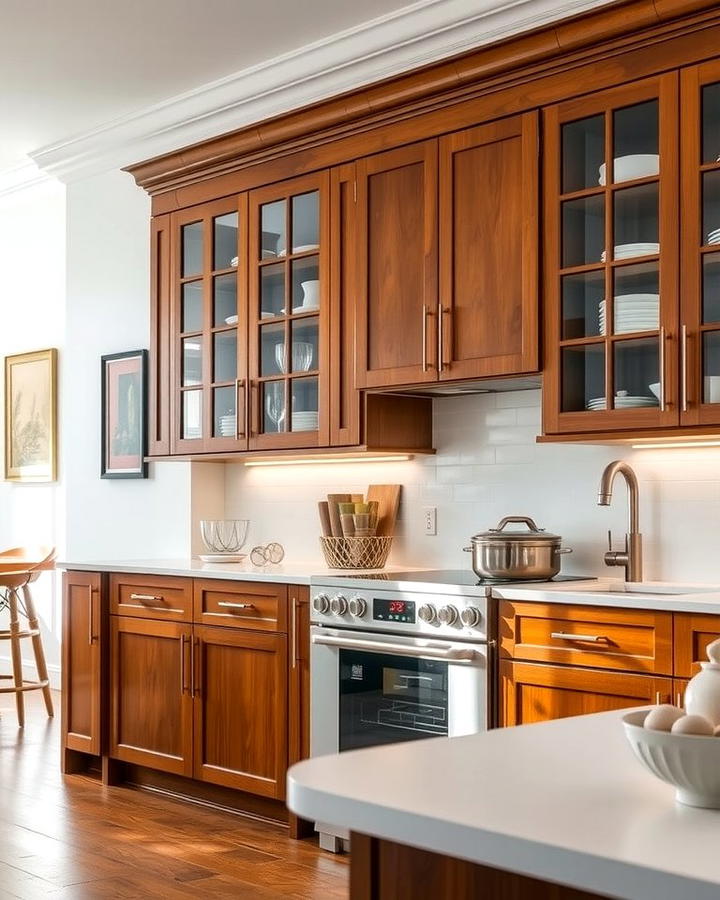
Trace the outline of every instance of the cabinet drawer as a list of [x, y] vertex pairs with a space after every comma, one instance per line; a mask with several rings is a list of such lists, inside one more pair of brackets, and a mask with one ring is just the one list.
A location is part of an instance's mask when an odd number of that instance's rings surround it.
[[192, 622], [192, 580], [188, 578], [144, 575], [128, 575], [117, 573], [110, 575], [110, 610], [112, 614], [159, 620], [188, 622]]
[[194, 621], [201, 624], [226, 626], [273, 632], [287, 632], [287, 585], [281, 584], [229, 581], [223, 581], [212, 579], [194, 579]]
[[688, 678], [693, 676], [700, 671], [700, 662], [707, 661], [706, 646], [720, 636], [720, 615], [677, 613], [674, 617], [674, 672], [677, 676]]
[[499, 610], [500, 655], [505, 658], [538, 662], [562, 663], [597, 668], [658, 674], [672, 674], [672, 614], [643, 610], [502, 601]]

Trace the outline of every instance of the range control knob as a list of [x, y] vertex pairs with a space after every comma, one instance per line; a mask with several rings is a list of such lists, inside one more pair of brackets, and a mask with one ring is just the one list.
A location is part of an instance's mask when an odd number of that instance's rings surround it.
[[367, 603], [362, 597], [357, 597], [349, 600], [348, 608], [351, 615], [356, 618], [361, 618], [364, 616], [367, 609]]
[[327, 613], [330, 607], [330, 601], [326, 594], [318, 594], [313, 599], [313, 609], [317, 612], [322, 614]]
[[469, 606], [462, 610], [460, 617], [463, 625], [467, 627], [475, 627], [480, 624], [482, 617], [480, 610], [473, 606]]
[[435, 607], [431, 604], [424, 604], [420, 606], [418, 613], [420, 619], [424, 622], [430, 624], [434, 623], [436, 620], [436, 612]]
[[446, 625], [453, 625], [458, 619], [458, 609], [454, 606], [449, 604], [442, 607], [438, 612], [438, 619], [441, 624]]
[[347, 612], [348, 604], [346, 598], [339, 594], [330, 601], [330, 610], [333, 615], [341, 616]]

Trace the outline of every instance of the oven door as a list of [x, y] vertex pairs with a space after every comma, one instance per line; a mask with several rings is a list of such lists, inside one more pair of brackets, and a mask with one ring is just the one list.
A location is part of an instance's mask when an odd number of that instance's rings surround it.
[[312, 626], [311, 631], [311, 754], [315, 756], [358, 748], [440, 736], [455, 736], [479, 732], [487, 729], [487, 645], [346, 630]]

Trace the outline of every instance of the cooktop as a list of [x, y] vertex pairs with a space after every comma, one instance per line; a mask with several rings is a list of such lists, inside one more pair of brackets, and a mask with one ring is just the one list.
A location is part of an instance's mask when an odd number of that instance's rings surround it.
[[399, 582], [411, 582], [429, 584], [439, 584], [463, 586], [509, 584], [525, 584], [555, 582], [566, 582], [592, 580], [598, 580], [593, 576], [558, 575], [551, 579], [520, 580], [516, 579], [479, 579], [473, 571], [463, 570], [428, 570], [426, 571], [401, 571], [370, 573], [366, 574], [362, 573], [333, 574], [332, 578], [346, 578], [356, 580], [381, 580]]

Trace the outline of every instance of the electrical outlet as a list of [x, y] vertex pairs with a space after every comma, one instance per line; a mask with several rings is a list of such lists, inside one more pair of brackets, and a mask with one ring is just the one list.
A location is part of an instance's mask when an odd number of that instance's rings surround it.
[[437, 511], [436, 507], [423, 507], [424, 525], [424, 532], [426, 535], [433, 536], [437, 534]]

